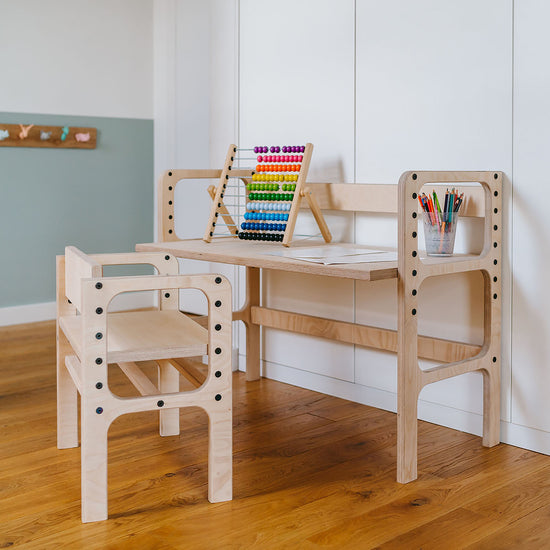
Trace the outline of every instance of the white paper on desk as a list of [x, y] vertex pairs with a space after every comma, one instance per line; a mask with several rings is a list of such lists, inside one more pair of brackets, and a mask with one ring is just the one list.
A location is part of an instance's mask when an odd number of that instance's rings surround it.
[[397, 252], [392, 252], [374, 251], [373, 253], [361, 254], [349, 256], [323, 258], [303, 257], [296, 257], [295, 259], [326, 265], [345, 264], [368, 263], [392, 261], [397, 261]]
[[392, 251], [388, 252], [379, 250], [354, 247], [348, 247], [336, 245], [327, 245], [307, 248], [298, 248], [279, 250], [268, 253], [274, 255], [327, 265], [342, 264], [370, 263], [374, 262], [397, 261], [397, 253]]
[[305, 248], [295, 248], [279, 250], [271, 252], [268, 254], [291, 258], [307, 260], [305, 259], [321, 259], [338, 258], [361, 255], [375, 254], [384, 252], [380, 250], [352, 247], [348, 247], [336, 245], [327, 245]]

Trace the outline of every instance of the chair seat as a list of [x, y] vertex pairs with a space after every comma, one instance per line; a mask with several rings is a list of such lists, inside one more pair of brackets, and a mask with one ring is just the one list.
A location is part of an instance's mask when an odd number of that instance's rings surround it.
[[[109, 313], [107, 319], [107, 359], [108, 363], [201, 356], [208, 354], [208, 331], [196, 322], [176, 310], [162, 311], [140, 311]], [[62, 329], [78, 357], [82, 360], [82, 316], [61, 316], [59, 322]]]

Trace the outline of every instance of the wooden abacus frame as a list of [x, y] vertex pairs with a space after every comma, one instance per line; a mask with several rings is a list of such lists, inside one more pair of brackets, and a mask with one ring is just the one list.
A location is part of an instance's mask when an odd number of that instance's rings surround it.
[[[327, 244], [331, 241], [332, 237], [320, 208], [316, 201], [311, 188], [305, 187], [314, 145], [307, 143], [304, 152], [284, 233], [282, 244], [287, 247], [291, 244], [300, 207], [302, 198], [305, 198], [319, 227], [322, 236]], [[214, 236], [218, 218], [222, 217], [230, 232], [234, 237], [238, 237], [238, 229], [223, 200], [229, 177], [237, 177], [233, 168], [233, 163], [238, 150], [237, 145], [231, 144], [228, 149], [217, 187], [210, 186], [208, 190], [213, 202], [203, 239], [206, 243], [211, 241]], [[247, 175], [250, 179], [256, 171], [247, 171]], [[248, 202], [249, 190], [245, 190], [245, 202]], [[245, 185], [249, 182], [245, 179], [241, 179]]]

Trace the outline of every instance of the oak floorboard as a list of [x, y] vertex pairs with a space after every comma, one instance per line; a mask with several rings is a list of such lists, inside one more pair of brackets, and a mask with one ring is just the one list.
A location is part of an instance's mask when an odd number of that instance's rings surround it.
[[[489, 449], [482, 447], [479, 437], [419, 421], [419, 480], [405, 485], [396, 483], [396, 414], [265, 379], [246, 383], [244, 373], [234, 374], [234, 500], [213, 505], [207, 501], [207, 417], [201, 410], [192, 408], [180, 411], [181, 436], [158, 437], [158, 413], [152, 412], [123, 416], [114, 422], [109, 433], [109, 520], [92, 524], [80, 523], [80, 448], [57, 450], [55, 427], [55, 325], [51, 322], [0, 328], [0, 526], [0, 548], [114, 550], [135, 549], [262, 549], [377, 548], [482, 548], [550, 548], [550, 457], [502, 444]], [[109, 372], [109, 385], [123, 394], [127, 389], [124, 376]], [[156, 368], [146, 368], [147, 375], [154, 380]]]
[[376, 547], [380, 550], [399, 550], [417, 548], [424, 550], [440, 550], [444, 548], [448, 550], [460, 549], [467, 545], [477, 542], [489, 532], [495, 532], [503, 528], [503, 524], [496, 520], [490, 520], [479, 514], [461, 508], [457, 508], [448, 513], [388, 541]]
[[505, 528], [491, 534], [480, 541], [466, 547], [469, 550], [505, 550], [509, 549], [534, 550], [547, 550], [550, 546], [550, 504], [548, 504], [514, 522]]
[[523, 477], [492, 492], [484, 497], [473, 500], [467, 505], [467, 509], [476, 513], [481, 514], [489, 519], [493, 519], [510, 524], [549, 504], [550, 486], [550, 472], [548, 468], [542, 468], [531, 475]]

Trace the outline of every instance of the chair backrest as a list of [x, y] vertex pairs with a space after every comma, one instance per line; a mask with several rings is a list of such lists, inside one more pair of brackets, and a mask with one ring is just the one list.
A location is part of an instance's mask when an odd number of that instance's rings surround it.
[[102, 276], [102, 266], [95, 260], [72, 245], [65, 248], [65, 290], [66, 296], [72, 303], [78, 311], [81, 311], [82, 300], [81, 291], [81, 280], [84, 278], [93, 278]]

